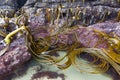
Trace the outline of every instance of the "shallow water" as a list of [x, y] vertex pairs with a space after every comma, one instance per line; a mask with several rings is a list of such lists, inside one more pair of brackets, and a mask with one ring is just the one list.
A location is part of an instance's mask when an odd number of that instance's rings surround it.
[[[19, 73], [16, 73], [16, 77], [15, 75], [13, 79], [12, 77], [12, 80], [113, 80], [111, 76], [107, 74], [103, 73], [105, 74], [96, 74], [82, 73], [78, 71], [77, 70], [76, 68], [72, 66], [65, 70], [61, 70], [57, 68], [55, 67], [57, 66], [46, 64], [36, 62], [38, 61], [32, 60], [25, 65], [25, 69], [22, 70], [22, 75], [19, 75]], [[56, 78], [49, 78], [47, 77], [48, 73], [45, 74], [45, 73], [44, 74], [44, 76], [34, 79], [32, 79], [33, 75], [33, 74], [41, 72], [52, 72], [50, 73], [52, 74], [51, 76], [56, 76], [56, 74], [54, 75], [55, 71], [58, 75], [59, 76]], [[62, 77], [60, 76], [59, 75], [62, 75]], [[54, 73], [52, 73], [53, 71]]]

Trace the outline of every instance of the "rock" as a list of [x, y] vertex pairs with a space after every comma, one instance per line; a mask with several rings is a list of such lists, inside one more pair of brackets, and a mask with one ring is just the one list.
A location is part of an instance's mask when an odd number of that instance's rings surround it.
[[99, 23], [92, 25], [88, 26], [88, 27], [96, 29], [102, 31], [106, 32], [108, 34], [112, 34], [110, 35], [115, 34], [119, 37], [120, 37], [120, 22], [116, 22], [106, 21], [107, 22]]
[[48, 71], [42, 71], [44, 72], [40, 72], [36, 73], [33, 75], [31, 80], [41, 79], [48, 80], [50, 79], [55, 80], [59, 80], [57, 79], [61, 80], [65, 80], [65, 75], [64, 74], [60, 74], [56, 72]]
[[18, 3], [17, 5], [17, 0], [3, 0], [5, 1], [1, 0], [0, 1], [0, 15], [6, 16], [9, 17], [13, 17], [14, 14], [17, 9]]
[[[20, 69], [20, 66], [24, 65], [23, 64], [31, 59], [31, 55], [28, 51], [28, 49], [26, 45], [25, 46], [25, 42], [24, 38], [20, 38], [18, 39], [13, 41], [11, 44], [9, 49], [4, 55], [0, 56], [0, 78], [1, 80], [5, 77], [11, 74], [19, 67]], [[0, 49], [2, 49], [4, 46], [5, 45], [0, 45]]]

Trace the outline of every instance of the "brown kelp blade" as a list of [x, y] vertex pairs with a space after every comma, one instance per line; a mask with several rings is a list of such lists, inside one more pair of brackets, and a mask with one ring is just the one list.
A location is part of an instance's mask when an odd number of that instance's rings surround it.
[[[93, 64], [92, 62], [92, 64], [89, 62], [83, 61], [83, 59], [80, 59], [76, 60], [78, 55], [81, 55], [82, 52], [88, 52], [87, 50], [88, 49], [82, 48], [78, 48], [80, 49], [73, 50], [70, 54], [69, 56], [72, 62], [72, 66], [73, 65], [79, 70], [83, 72], [96, 73], [98, 73], [105, 72], [108, 68], [109, 67], [107, 62], [104, 60], [100, 63], [98, 64]], [[97, 57], [100, 59], [100, 58], [98, 55]], [[89, 52], [90, 54], [92, 54], [90, 51]], [[97, 62], [97, 61], [98, 60], [94, 61]], [[90, 49], [89, 48], [89, 50], [90, 50]], [[103, 61], [104, 61], [104, 62], [103, 63]], [[106, 65], [107, 65], [107, 66], [106, 67]], [[89, 66], [90, 66], [90, 67], [89, 68]]]
[[0, 56], [4, 55], [7, 50], [9, 49], [9, 45], [6, 45], [5, 48], [0, 51]]

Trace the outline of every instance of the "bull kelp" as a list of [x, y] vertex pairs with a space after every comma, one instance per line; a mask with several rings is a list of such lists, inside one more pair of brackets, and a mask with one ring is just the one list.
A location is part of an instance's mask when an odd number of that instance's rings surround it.
[[[107, 33], [107, 32], [92, 28], [87, 26], [91, 24], [97, 23], [104, 22], [110, 14], [114, 14], [112, 10], [108, 8], [106, 8], [103, 12], [101, 11], [91, 10], [91, 6], [84, 7], [78, 6], [73, 8], [69, 7], [67, 10], [67, 13], [64, 12], [65, 6], [64, 7], [61, 3], [55, 8], [49, 8], [40, 9], [42, 8], [37, 9], [36, 13], [31, 15], [26, 13], [24, 9], [24, 8], [17, 12], [20, 12], [19, 14], [16, 13], [14, 16], [15, 20], [14, 18], [15, 29], [7, 33], [7, 28], [9, 28], [8, 23], [12, 22], [12, 18], [3, 17], [0, 19], [3, 19], [7, 25], [2, 25], [3, 31], [1, 29], [0, 34], [3, 39], [2, 43], [4, 43], [6, 47], [0, 53], [1, 57], [9, 48], [9, 46], [12, 42], [15, 39], [22, 35], [25, 39], [25, 41], [30, 53], [32, 54], [33, 58], [39, 62], [44, 63], [46, 63], [57, 66], [60, 69], [66, 69], [70, 67], [72, 65], [76, 67], [79, 71], [83, 72], [87, 72], [95, 74], [97, 73], [106, 72], [109, 68], [111, 66], [115, 69], [118, 74], [120, 75], [120, 54], [119, 56], [120, 48], [120, 39], [118, 35], [113, 33]], [[117, 18], [115, 17], [111, 17], [117, 20], [114, 21], [119, 22], [120, 13], [118, 10], [118, 14]], [[70, 4], [74, 4], [75, 0], [71, 0], [71, 1], [68, 0]], [[87, 1], [83, 0], [82, 2], [84, 3]], [[62, 53], [58, 53], [60, 52], [64, 52], [64, 54]]]
[[[34, 58], [38, 61], [48, 63], [55, 65], [59, 68], [61, 69], [65, 69], [72, 65], [74, 66], [81, 71], [84, 71], [92, 73], [97, 73], [104, 72], [108, 70], [110, 65], [116, 70], [119, 75], [120, 73], [120, 58], [119, 60], [120, 54], [119, 56], [120, 42], [119, 37], [115, 36], [117, 35], [112, 36], [101, 31], [90, 28], [78, 27], [64, 28], [60, 33], [61, 30], [57, 33], [53, 35], [51, 35], [52, 33], [47, 36], [43, 37], [40, 35], [38, 35], [42, 37], [40, 38], [36, 40], [32, 37], [35, 35], [32, 35], [30, 30], [28, 26], [26, 25], [22, 25], [17, 29], [8, 34], [7, 35], [4, 39], [4, 40], [6, 44], [10, 44], [11, 42], [11, 37], [15, 35], [18, 32], [22, 31], [21, 33], [25, 36], [26, 40], [26, 45], [28, 46], [29, 50], [32, 54]], [[91, 61], [82, 62], [81, 54], [88, 54], [90, 55], [85, 55], [86, 57], [90, 57], [94, 59]], [[60, 51], [64, 51], [65, 53], [65, 55], [63, 57], [59, 58], [54, 56], [54, 53], [58, 53]], [[90, 40], [87, 33], [92, 34], [90, 35], [95, 36], [97, 37], [97, 41], [95, 42], [92, 41], [92, 39]], [[85, 70], [81, 69], [87, 65], [92, 66], [90, 70], [89, 71], [87, 67]], [[64, 59], [68, 59], [67, 60], [66, 62], [61, 64], [60, 62], [64, 60]], [[82, 41], [82, 40], [86, 40], [87, 41]], [[95, 70], [91, 69], [94, 68], [95, 68]], [[87, 60], [85, 58], [83, 59]]]

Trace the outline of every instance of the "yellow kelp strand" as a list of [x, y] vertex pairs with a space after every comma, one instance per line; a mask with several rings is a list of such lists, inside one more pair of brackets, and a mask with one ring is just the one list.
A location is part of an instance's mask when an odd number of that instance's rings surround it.
[[4, 55], [7, 50], [9, 49], [9, 45], [6, 45], [5, 48], [3, 48], [0, 52], [0, 56]]
[[6, 37], [7, 35], [7, 34], [0, 30], [0, 36]]
[[6, 44], [10, 44], [11, 40], [10, 40], [12, 37], [13, 36], [20, 31], [26, 29], [25, 26], [23, 26], [13, 31], [6, 36], [4, 40]]

